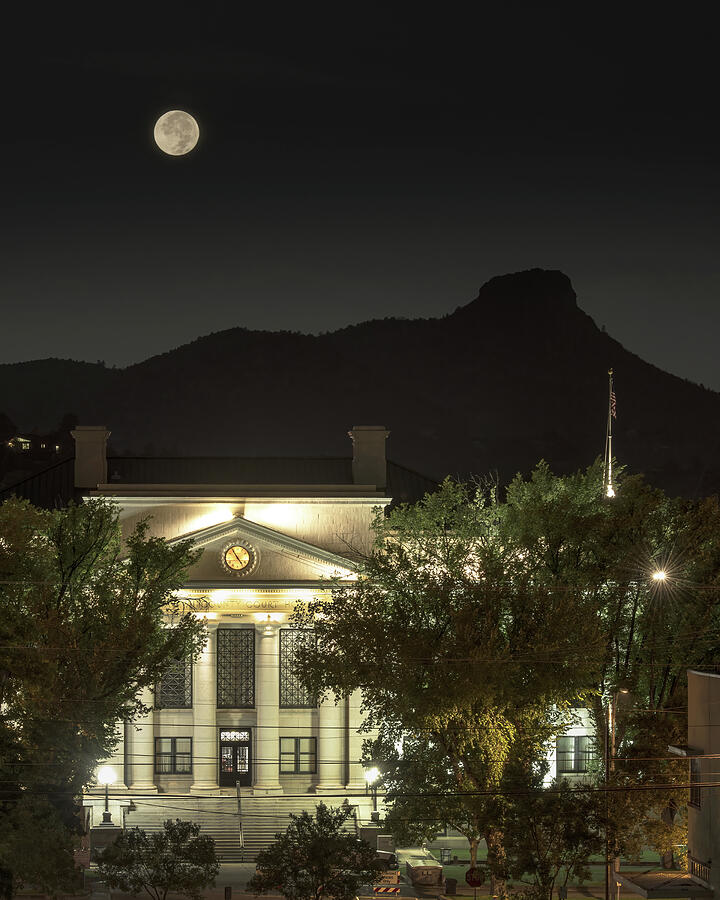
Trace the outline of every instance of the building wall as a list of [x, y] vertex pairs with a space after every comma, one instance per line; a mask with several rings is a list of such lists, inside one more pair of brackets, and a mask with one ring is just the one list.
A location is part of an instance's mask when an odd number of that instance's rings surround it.
[[122, 507], [121, 520], [124, 536], [128, 536], [140, 521], [149, 517], [150, 530], [153, 535], [170, 539], [228, 521], [237, 516], [341, 556], [352, 556], [369, 551], [372, 541], [371, 526], [375, 508], [388, 502], [380, 498], [355, 498], [351, 497], [323, 498], [274, 498], [263, 500], [238, 499], [225, 501], [157, 500], [133, 498], [131, 503], [121, 498]]
[[[595, 735], [595, 730], [589, 709], [580, 708], [573, 710], [574, 723], [562, 733], [562, 737], [586, 737], [588, 747], [594, 749]], [[548, 751], [547, 757], [549, 765], [549, 770], [544, 780], [547, 785], [555, 778], [564, 778], [572, 782], [582, 782], [587, 780], [590, 773], [589, 769], [585, 771], [562, 771], [558, 763], [557, 744], [557, 738]]]
[[[691, 782], [705, 783], [720, 782], [720, 759], [692, 759], [693, 755], [720, 754], [720, 674], [692, 671], [688, 671], [688, 753], [691, 757], [689, 768]], [[701, 788], [696, 796], [691, 790], [691, 800], [698, 799], [700, 806], [695, 805], [691, 802], [688, 808], [688, 840], [689, 866], [692, 874], [699, 874], [698, 870], [693, 871], [692, 860], [709, 867], [709, 883], [718, 895], [720, 891], [720, 826], [717, 819], [720, 814], [720, 801], [717, 788]], [[693, 766], [697, 771], [691, 775]]]

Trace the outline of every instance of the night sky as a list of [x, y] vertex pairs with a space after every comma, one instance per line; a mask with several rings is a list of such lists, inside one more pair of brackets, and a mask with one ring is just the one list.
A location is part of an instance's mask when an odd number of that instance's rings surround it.
[[[381, 316], [441, 316], [474, 299], [480, 284], [495, 275], [537, 266], [563, 269], [573, 281], [581, 307], [630, 349], [664, 369], [720, 390], [720, 361], [715, 350], [720, 322], [720, 201], [718, 70], [715, 32], [698, 14], [710, 5], [668, 7], [646, 4], [342, 4], [149, 3], [144, 4], [21, 4], [3, 13], [0, 286], [0, 363], [55, 356], [127, 365], [211, 332], [236, 326], [318, 332]], [[169, 108], [185, 108], [198, 119], [202, 136], [195, 152], [175, 159], [161, 153], [151, 139], [155, 119]]]

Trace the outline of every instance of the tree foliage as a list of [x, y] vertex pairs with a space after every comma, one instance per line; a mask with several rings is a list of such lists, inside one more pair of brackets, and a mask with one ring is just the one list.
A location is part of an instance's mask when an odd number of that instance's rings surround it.
[[360, 885], [377, 881], [383, 869], [383, 865], [369, 844], [342, 830], [342, 826], [353, 812], [346, 800], [342, 807], [332, 809], [320, 801], [314, 816], [304, 810], [299, 816], [290, 814], [291, 823], [284, 834], [276, 834], [276, 842], [257, 856], [257, 872], [248, 883], [248, 888], [257, 895], [279, 890], [289, 900], [319, 900], [324, 896], [339, 900], [354, 900]]
[[74, 837], [55, 806], [45, 798], [29, 795], [7, 805], [0, 817], [2, 828], [0, 835], [0, 859], [5, 867], [11, 863], [12, 869], [5, 869], [10, 897], [14, 889], [31, 886], [53, 896], [59, 891], [73, 892], [80, 887], [80, 871], [75, 867], [73, 852], [75, 845]]
[[591, 877], [589, 863], [591, 858], [604, 854], [604, 799], [602, 794], [591, 789], [585, 790], [561, 780], [552, 782], [545, 790], [537, 780], [534, 791], [518, 794], [508, 808], [505, 832], [505, 846], [508, 868], [517, 892], [538, 900], [552, 900], [556, 886], [565, 886], [573, 879], [581, 883]]
[[[97, 762], [111, 754], [116, 742], [115, 722], [134, 718], [144, 710], [138, 696], [144, 687], [152, 686], [172, 659], [195, 651], [203, 640], [204, 625], [189, 613], [176, 610], [174, 628], [166, 629], [164, 614], [197, 554], [186, 541], [171, 545], [148, 534], [147, 523], [140, 523], [123, 544], [116, 509], [108, 500], [96, 499], [60, 510], [40, 510], [23, 501], [11, 500], [0, 505], [0, 682], [0, 832], [17, 827], [18, 805], [21, 798], [51, 803], [64, 828], [79, 829], [77, 800], [84, 785], [91, 781]], [[18, 872], [17, 860], [0, 845], [0, 866]]]
[[137, 827], [124, 831], [103, 852], [98, 865], [100, 877], [110, 886], [131, 894], [146, 893], [154, 900], [164, 900], [169, 892], [178, 893], [193, 900], [200, 900], [204, 888], [213, 885], [220, 868], [213, 837], [200, 835], [200, 826], [192, 822], [178, 820], [165, 820], [162, 832], [148, 833]]
[[[598, 466], [569, 477], [553, 476], [546, 464], [540, 464], [529, 479], [516, 478], [507, 493], [508, 516], [530, 562], [543, 577], [578, 586], [593, 602], [603, 630], [605, 646], [593, 686], [591, 708], [598, 736], [598, 751], [603, 755], [609, 703], [616, 705], [616, 762], [609, 778], [616, 789], [610, 796], [609, 811], [613, 853], [635, 856], [648, 844], [664, 855], [672, 842], [683, 843], [685, 790], [667, 790], [668, 784], [685, 782], [688, 773], [680, 760], [668, 759], [667, 745], [686, 742], [687, 669], [714, 666], [720, 653], [720, 543], [720, 507], [716, 497], [693, 500], [669, 497], [647, 485], [640, 476], [620, 477], [617, 495], [609, 502], [602, 494]], [[660, 570], [666, 574], [662, 581], [651, 577]]]
[[[617, 716], [617, 755], [667, 757], [666, 742], [679, 739], [685, 720], [672, 711], [685, 706], [685, 668], [713, 663], [720, 648], [720, 606], [715, 602], [720, 578], [720, 510], [715, 499], [699, 501], [674, 500], [619, 470], [617, 497], [604, 497], [600, 464], [570, 476], [556, 476], [541, 462], [528, 479], [516, 477], [502, 502], [491, 492], [447, 480], [438, 492], [414, 506], [403, 506], [375, 519], [376, 542], [355, 583], [337, 586], [331, 600], [318, 599], [296, 614], [297, 625], [314, 627], [317, 641], [302, 652], [305, 682], [314, 693], [363, 691], [367, 731], [377, 735], [367, 752], [384, 770], [392, 827], [429, 837], [435, 814], [441, 824], [452, 822], [470, 840], [471, 854], [480, 833], [488, 840], [488, 863], [499, 880], [510, 870], [508, 829], [517, 825], [511, 794], [533, 788], [551, 739], [570, 723], [573, 705], [589, 705], [595, 720], [602, 754], [608, 702], [622, 685], [635, 697]], [[653, 837], [644, 824], [658, 820], [658, 806], [680, 800], [662, 792], [627, 791], [614, 794], [609, 812], [615, 850]], [[672, 764], [659, 760], [651, 765], [618, 761], [612, 776], [618, 787], [672, 780]], [[665, 581], [654, 581], [651, 576], [660, 567], [668, 573]]]
[[[449, 480], [421, 503], [375, 518], [376, 544], [356, 583], [336, 589], [331, 600], [317, 600], [296, 615], [297, 624], [314, 626], [317, 642], [303, 651], [304, 674], [310, 688], [319, 694], [330, 689], [341, 695], [362, 687], [368, 728], [377, 730], [374, 756], [393, 761], [392, 746], [407, 740], [408, 750], [387, 775], [391, 798], [400, 820], [410, 820], [404, 809], [409, 783], [416, 787], [424, 769], [429, 783], [446, 791], [456, 808], [455, 821], [465, 820], [474, 862], [477, 832], [483, 832], [498, 876], [504, 869], [500, 836], [503, 814], [500, 786], [526, 784], [549, 739], [571, 721], [571, 707], [585, 697], [605, 644], [592, 603], [579, 586], [564, 585], [562, 590], [539, 576], [508, 522], [507, 508], [492, 497]], [[436, 768], [424, 768], [432, 760]]]

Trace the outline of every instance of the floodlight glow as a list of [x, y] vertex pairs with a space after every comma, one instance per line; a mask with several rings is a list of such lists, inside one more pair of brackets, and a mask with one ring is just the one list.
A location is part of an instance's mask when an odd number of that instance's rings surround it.
[[606, 495], [609, 498], [614, 498], [616, 495], [612, 485], [609, 484], [607, 488]]
[[114, 783], [116, 780], [116, 774], [114, 768], [106, 765], [99, 768], [97, 774], [97, 780], [99, 784], [108, 785]]
[[373, 767], [364, 771], [364, 776], [367, 784], [370, 785], [374, 784], [380, 776], [380, 772], [377, 767]]

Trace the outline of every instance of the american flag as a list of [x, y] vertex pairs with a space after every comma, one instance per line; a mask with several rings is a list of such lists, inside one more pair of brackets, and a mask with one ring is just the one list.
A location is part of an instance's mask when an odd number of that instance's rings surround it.
[[614, 391], [610, 391], [610, 413], [613, 418], [617, 418], [616, 397]]

